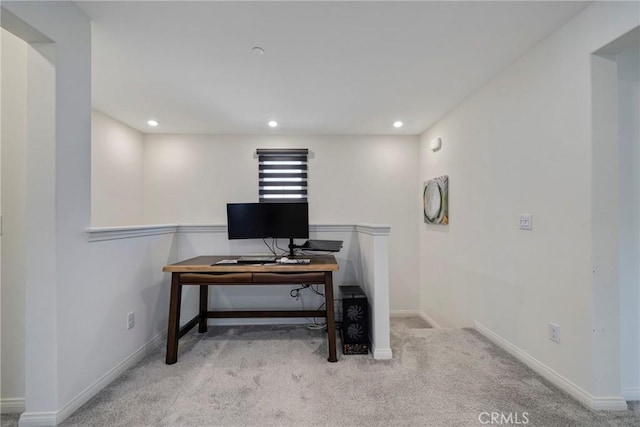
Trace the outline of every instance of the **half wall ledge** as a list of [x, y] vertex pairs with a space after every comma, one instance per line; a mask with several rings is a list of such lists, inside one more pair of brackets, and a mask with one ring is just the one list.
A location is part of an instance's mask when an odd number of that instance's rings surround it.
[[[335, 233], [355, 233], [358, 244], [357, 259], [349, 260], [358, 267], [361, 285], [369, 300], [372, 322], [370, 339], [374, 359], [392, 359], [392, 353], [390, 342], [389, 274], [388, 247], [388, 239], [391, 229], [390, 225], [362, 224], [315, 224], [310, 226], [310, 231], [316, 233], [320, 232]], [[183, 235], [194, 233], [226, 234], [227, 226], [218, 224], [214, 225], [209, 224], [195, 225], [163, 224], [159, 225], [146, 225], [103, 227], [92, 227], [86, 231], [88, 242], [97, 242], [120, 239], [137, 238], [159, 235], [179, 233]]]
[[111, 240], [129, 238], [136, 238], [156, 235], [171, 234], [178, 231], [179, 226], [175, 224], [165, 224], [163, 225], [141, 225], [127, 226], [105, 227], [93, 227], [87, 230], [86, 234], [89, 242], [94, 242]]

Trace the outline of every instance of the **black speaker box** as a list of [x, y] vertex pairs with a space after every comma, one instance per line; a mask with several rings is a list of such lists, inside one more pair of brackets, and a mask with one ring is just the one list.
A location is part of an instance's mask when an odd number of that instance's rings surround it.
[[359, 286], [349, 285], [349, 286], [339, 286], [342, 303], [342, 320], [341, 337], [344, 354], [367, 354], [369, 345], [369, 310], [367, 297]]

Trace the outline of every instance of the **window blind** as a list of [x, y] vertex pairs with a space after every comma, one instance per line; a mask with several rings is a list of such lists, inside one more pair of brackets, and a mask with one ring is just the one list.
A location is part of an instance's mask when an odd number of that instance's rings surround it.
[[307, 202], [307, 181], [308, 177], [307, 170], [308, 149], [258, 149], [257, 152], [259, 164], [259, 202]]

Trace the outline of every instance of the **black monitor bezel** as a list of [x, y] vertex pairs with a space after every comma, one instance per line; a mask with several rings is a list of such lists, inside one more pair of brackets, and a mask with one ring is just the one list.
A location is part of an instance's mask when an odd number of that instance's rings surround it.
[[[229, 240], [263, 239], [268, 238], [275, 238], [300, 239], [309, 237], [309, 228], [308, 203], [296, 202], [273, 202], [269, 203], [227, 203], [227, 234]], [[252, 216], [254, 221], [264, 220], [264, 212], [268, 210], [276, 211], [280, 210], [281, 215], [287, 215], [287, 210], [304, 210], [304, 214], [298, 213], [297, 220], [304, 219], [304, 224], [300, 229], [283, 231], [270, 228], [264, 223], [261, 225], [257, 223], [248, 224], [249, 218], [245, 222], [245, 226], [246, 232], [239, 232], [237, 222], [239, 219], [231, 210], [236, 207], [242, 207]], [[252, 232], [251, 226], [254, 227]], [[300, 231], [304, 228], [304, 232]]]

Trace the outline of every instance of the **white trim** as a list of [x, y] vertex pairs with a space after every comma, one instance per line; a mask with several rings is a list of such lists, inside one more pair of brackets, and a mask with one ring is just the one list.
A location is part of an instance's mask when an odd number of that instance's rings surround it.
[[25, 402], [24, 398], [4, 398], [0, 400], [0, 413], [5, 414], [11, 414], [20, 413], [24, 412]]
[[177, 232], [180, 233], [227, 233], [227, 225], [213, 224], [214, 225], [208, 224], [203, 224], [201, 225], [179, 225]]
[[442, 327], [434, 320], [429, 316], [422, 312], [418, 310], [394, 310], [390, 312], [390, 317], [412, 317], [416, 316], [419, 317], [427, 323], [431, 328], [436, 329], [442, 329]]
[[93, 227], [87, 230], [86, 232], [89, 242], [103, 241], [128, 238], [133, 238], [167, 234], [171, 234], [177, 231], [179, 226], [174, 224], [168, 224], [164, 225], [140, 225], [132, 226], [110, 227]]
[[306, 325], [310, 324], [310, 321], [304, 318], [211, 318], [207, 319], [207, 326], [236, 326], [259, 325]]
[[157, 335], [97, 380], [78, 395], [57, 412], [57, 422], [60, 423], [66, 419], [105, 387], [120, 376], [127, 370], [135, 365], [154, 350], [157, 346], [164, 342], [166, 334], [166, 329]]
[[426, 314], [422, 312], [418, 313], [422, 319], [426, 322], [434, 329], [443, 329], [443, 327], [432, 318]]
[[[201, 224], [199, 225], [179, 225], [177, 232], [180, 233], [227, 233], [227, 225], [219, 225], [221, 224], [213, 225]], [[353, 232], [356, 226], [348, 224], [309, 224], [309, 232]]]
[[623, 398], [627, 401], [640, 401], [640, 387], [623, 387], [621, 393]]
[[356, 226], [352, 224], [351, 225], [347, 224], [310, 224], [309, 229], [310, 232], [352, 232], [356, 230]]
[[21, 415], [18, 423], [19, 427], [53, 427], [58, 425], [57, 416], [58, 412], [34, 412], [28, 413], [26, 412]]
[[379, 360], [389, 360], [393, 358], [392, 348], [378, 348], [377, 349], [375, 345], [372, 345], [372, 354], [374, 359]]
[[488, 328], [477, 321], [474, 321], [474, 326], [477, 331], [503, 349], [515, 357], [536, 372], [562, 390], [566, 392], [585, 406], [593, 410], [628, 410], [626, 401], [621, 396], [606, 396], [598, 397], [594, 396], [541, 362], [534, 358], [524, 351], [506, 340]]
[[391, 318], [395, 317], [399, 318], [406, 317], [421, 317], [419, 311], [417, 310], [391, 310], [390, 312], [390, 316]]
[[[92, 227], [86, 231], [89, 242], [103, 241], [127, 238], [133, 238], [175, 233], [227, 233], [227, 224], [185, 224], [181, 225], [171, 224], [162, 224], [160, 225], [142, 225], [110, 227]], [[357, 226], [348, 224], [309, 224], [309, 231], [318, 233], [327, 232], [353, 232]], [[385, 226], [376, 226], [370, 225], [365, 227], [365, 230], [372, 230], [367, 234], [379, 235], [387, 235], [389, 227]], [[380, 232], [378, 229], [383, 230], [387, 230], [386, 234]]]
[[387, 225], [360, 224], [355, 224], [355, 228], [357, 232], [371, 235], [376, 236], [389, 236], [391, 227]]
[[619, 396], [614, 396], [596, 397], [589, 394], [592, 400], [589, 407], [594, 410], [599, 411], [626, 411], [629, 409], [626, 401], [623, 397]]

